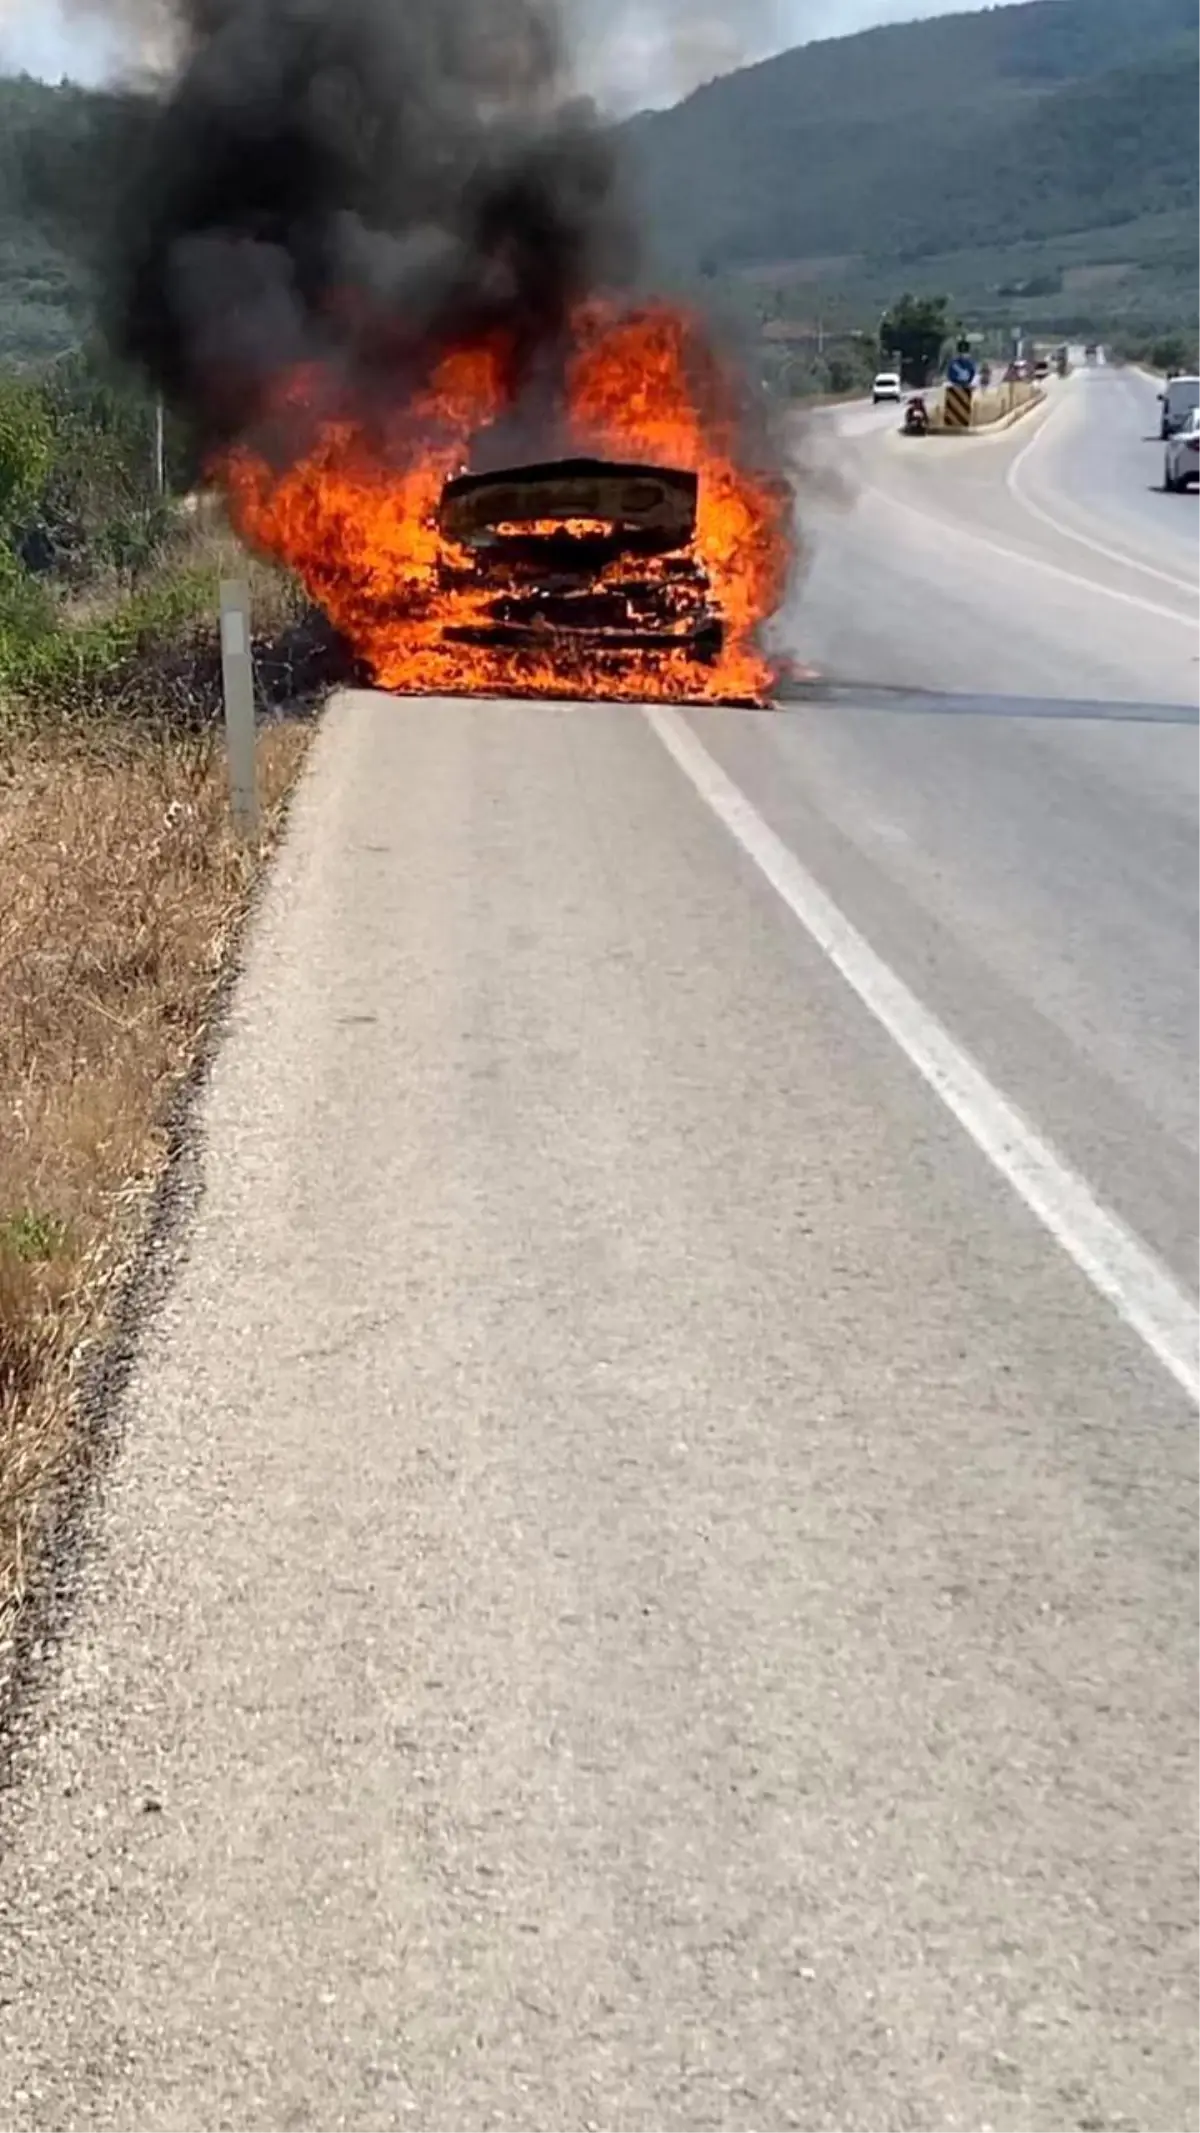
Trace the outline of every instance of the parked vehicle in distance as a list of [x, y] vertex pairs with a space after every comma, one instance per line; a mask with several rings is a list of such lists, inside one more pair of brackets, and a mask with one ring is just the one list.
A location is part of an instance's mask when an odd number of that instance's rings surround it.
[[1165, 442], [1183, 427], [1189, 415], [1200, 403], [1200, 376], [1177, 376], [1168, 380], [1164, 389], [1159, 395], [1161, 410], [1160, 439]]
[[1168, 438], [1165, 448], [1163, 486], [1169, 492], [1178, 493], [1194, 483], [1200, 485], [1200, 404], [1191, 408], [1181, 427]]
[[877, 405], [883, 402], [899, 403], [902, 398], [900, 373], [896, 372], [881, 372], [875, 376], [872, 393], [872, 404]]

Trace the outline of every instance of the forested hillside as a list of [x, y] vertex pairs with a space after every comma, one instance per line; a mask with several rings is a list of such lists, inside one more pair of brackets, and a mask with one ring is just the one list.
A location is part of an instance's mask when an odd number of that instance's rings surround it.
[[[840, 294], [853, 311], [890, 299], [898, 282], [943, 287], [980, 309], [991, 295], [1030, 286], [1067, 318], [1187, 320], [1196, 304], [1197, 34], [1195, 0], [1036, 0], [811, 44], [715, 81], [672, 109], [634, 118], [621, 131], [642, 201], [650, 259], [674, 275], [815, 285], [823, 309]], [[96, 256], [140, 116], [132, 100], [25, 80], [0, 82], [0, 360], [39, 361], [78, 341], [91, 296], [86, 259]]]
[[0, 360], [15, 355], [31, 357], [59, 352], [71, 336], [71, 323], [82, 301], [82, 277], [73, 262], [48, 240], [43, 230], [32, 222], [25, 205], [25, 159], [33, 137], [51, 138], [66, 96], [37, 82], [2, 80], [0, 84]]
[[1133, 258], [1140, 253], [1139, 223], [1194, 210], [1197, 199], [1197, 26], [1193, 0], [1037, 0], [1032, 4], [892, 26], [801, 48], [716, 81], [670, 111], [644, 114], [627, 127], [658, 255], [673, 267], [717, 273], [793, 263], [834, 282], [885, 261], [891, 269], [935, 255], [1003, 249], [1129, 225]]
[[106, 242], [128, 167], [128, 154], [148, 108], [133, 97], [103, 94], [69, 85], [56, 87], [25, 77], [0, 80], [0, 361], [44, 359], [78, 343], [94, 311], [93, 267]]

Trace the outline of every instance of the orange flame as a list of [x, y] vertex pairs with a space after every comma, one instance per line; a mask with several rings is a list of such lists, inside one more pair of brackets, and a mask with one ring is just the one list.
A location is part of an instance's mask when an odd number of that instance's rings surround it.
[[[381, 687], [405, 693], [531, 694], [687, 701], [766, 700], [774, 677], [757, 637], [784, 593], [790, 552], [788, 496], [782, 482], [739, 463], [736, 394], [693, 320], [662, 305], [624, 316], [591, 304], [576, 317], [566, 372], [565, 428], [570, 452], [677, 468], [699, 476], [694, 557], [724, 624], [724, 645], [708, 664], [683, 647], [583, 652], [566, 630], [546, 628], [538, 649], [447, 640], [446, 631], [485, 623], [493, 587], [472, 583], [472, 553], [446, 540], [437, 513], [445, 481], [470, 467], [472, 445], [509, 406], [507, 348], [487, 342], [442, 356], [422, 390], [382, 419], [321, 410], [329, 382], [313, 371], [296, 372], [281, 384], [275, 415], [303, 412], [312, 429], [312, 444], [281, 471], [245, 445], [233, 450], [219, 470], [237, 528], [250, 543], [286, 562]], [[621, 566], [609, 564], [598, 575], [600, 585]]]

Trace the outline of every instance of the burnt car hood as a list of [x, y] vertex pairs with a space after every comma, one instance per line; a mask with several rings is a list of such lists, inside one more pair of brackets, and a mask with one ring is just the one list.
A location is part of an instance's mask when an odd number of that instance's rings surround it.
[[650, 539], [656, 548], [685, 548], [693, 538], [697, 523], [698, 478], [695, 473], [667, 467], [584, 458], [573, 458], [459, 477], [445, 484], [439, 521], [445, 537], [468, 546], [504, 539], [503, 529], [587, 522], [610, 529], [614, 543], [636, 549], [640, 539]]

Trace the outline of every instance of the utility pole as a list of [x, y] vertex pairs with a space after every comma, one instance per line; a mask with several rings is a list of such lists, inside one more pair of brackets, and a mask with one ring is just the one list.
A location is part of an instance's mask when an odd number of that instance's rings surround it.
[[165, 451], [165, 414], [163, 397], [160, 392], [156, 397], [155, 408], [154, 439], [154, 480], [156, 494], [161, 498], [165, 492], [166, 484]]

